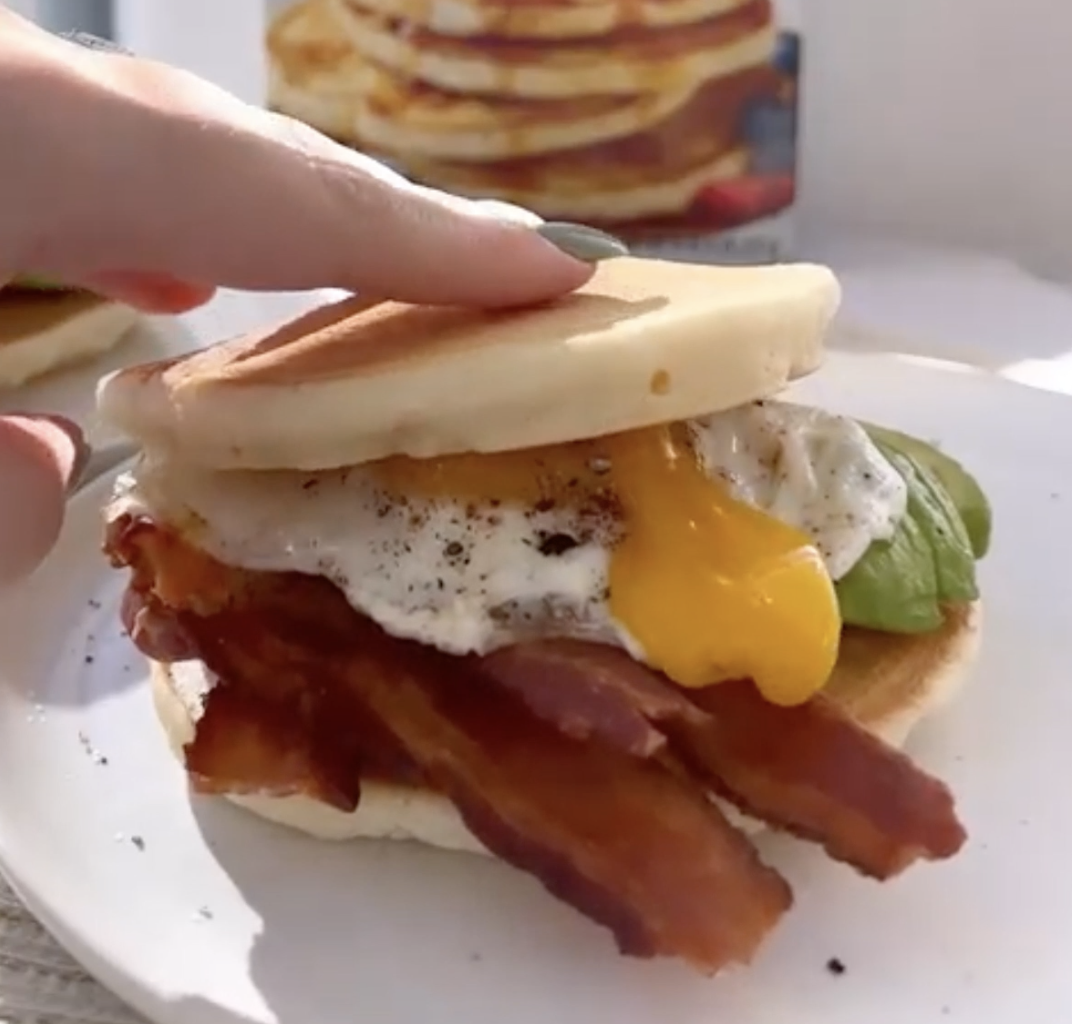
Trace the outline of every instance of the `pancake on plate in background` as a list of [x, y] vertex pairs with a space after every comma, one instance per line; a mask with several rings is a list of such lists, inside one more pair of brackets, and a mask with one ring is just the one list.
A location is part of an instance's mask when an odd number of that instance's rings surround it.
[[[704, 197], [720, 184], [747, 180], [758, 169], [754, 140], [757, 110], [789, 113], [778, 174], [782, 207], [792, 200], [794, 69], [777, 68], [778, 30], [771, 0], [577, 0], [571, 3], [504, 0], [304, 0], [284, 5], [269, 28], [270, 104], [347, 143], [377, 155], [420, 180], [459, 194], [500, 199], [531, 208], [546, 217], [628, 227], [685, 225], [710, 230], [775, 210], [705, 208]], [[764, 174], [770, 171], [769, 152], [759, 158]]]
[[22, 279], [0, 288], [0, 389], [17, 388], [28, 382], [60, 368], [99, 356], [123, 340], [139, 315], [130, 307], [80, 289], [70, 289], [31, 279]]

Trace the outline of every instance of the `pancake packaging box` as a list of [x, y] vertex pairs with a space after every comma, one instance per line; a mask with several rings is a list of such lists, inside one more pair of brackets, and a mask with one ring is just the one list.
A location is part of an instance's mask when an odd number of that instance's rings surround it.
[[788, 0], [268, 0], [265, 44], [269, 105], [377, 157], [414, 179], [459, 194], [510, 201], [550, 218], [595, 224], [628, 239], [637, 249], [702, 261], [765, 262], [783, 257], [789, 244], [795, 184], [801, 37], [796, 5]]

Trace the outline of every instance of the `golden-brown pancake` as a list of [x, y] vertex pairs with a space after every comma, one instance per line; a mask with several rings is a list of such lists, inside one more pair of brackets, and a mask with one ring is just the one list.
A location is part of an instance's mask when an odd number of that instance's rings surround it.
[[400, 19], [443, 35], [560, 40], [577, 37], [602, 36], [624, 27], [637, 26], [652, 28], [685, 25], [709, 19], [746, 5], [750, 0], [570, 0], [566, 2], [559, 0], [363, 0], [367, 9], [385, 17]]
[[567, 100], [532, 100], [451, 93], [417, 81], [360, 56], [339, 27], [325, 0], [306, 0], [285, 10], [271, 25], [268, 36], [269, 70], [269, 101], [272, 107], [309, 123], [332, 137], [364, 148], [436, 159], [483, 161], [516, 158], [608, 140], [636, 133], [656, 123], [684, 104], [695, 89], [691, 86], [639, 95], [579, 97]]
[[746, 103], [777, 88], [776, 74], [766, 67], [706, 83], [682, 106], [654, 128], [621, 139], [535, 157], [484, 164], [424, 160], [405, 154], [406, 169], [430, 185], [460, 194], [504, 200], [530, 208], [547, 217], [612, 222], [681, 214], [705, 185], [746, 173], [748, 158], [739, 129]]
[[815, 370], [822, 361], [824, 338], [841, 296], [836, 279], [825, 267], [791, 264], [761, 267], [726, 267], [620, 257], [601, 263], [591, 281], [558, 302], [519, 311], [424, 307], [352, 297], [316, 309], [273, 330], [252, 333], [176, 359], [130, 367], [101, 381], [97, 395], [101, 420], [168, 461], [169, 487], [183, 488], [177, 476], [183, 463], [225, 469], [317, 469], [346, 466], [402, 454], [420, 457], [538, 447], [705, 415], [779, 393], [789, 382]]
[[560, 43], [481, 36], [463, 38], [440, 35], [400, 19], [387, 17], [361, 5], [360, 0], [330, 0], [356, 49], [370, 59], [408, 76], [454, 92], [535, 98], [567, 98], [597, 95], [631, 95], [672, 90], [733, 73], [767, 61], [773, 51], [776, 29], [771, 0], [754, 0], [729, 12], [698, 22], [655, 29], [629, 24], [603, 36]]
[[356, 143], [361, 141], [355, 135], [357, 107], [368, 88], [368, 62], [358, 54], [340, 28], [324, 0], [304, 0], [285, 9], [272, 20], [266, 38], [268, 73], [268, 104], [274, 109], [308, 123], [318, 130], [343, 142]]
[[116, 345], [136, 320], [137, 314], [130, 308], [84, 291], [72, 290], [2, 288], [0, 292], [0, 388], [14, 388], [53, 370], [97, 355]]

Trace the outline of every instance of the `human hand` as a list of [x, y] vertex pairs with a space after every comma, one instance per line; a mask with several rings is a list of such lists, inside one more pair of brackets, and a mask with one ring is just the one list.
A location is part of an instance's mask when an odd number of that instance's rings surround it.
[[[248, 105], [188, 73], [151, 62], [86, 49], [48, 34], [0, 7], [0, 176], [0, 283], [24, 272], [88, 288], [152, 312], [182, 312], [208, 301], [217, 286], [262, 290], [338, 287], [408, 301], [493, 307], [548, 299], [579, 286], [592, 275], [591, 261], [626, 251], [614, 238], [584, 228], [554, 233], [555, 245], [533, 230], [540, 219], [505, 204], [471, 202], [411, 184], [376, 161], [326, 139], [304, 125]], [[0, 417], [0, 584], [27, 575], [58, 538], [68, 487], [82, 467], [88, 450], [76, 426], [56, 418]]]
[[[5, 227], [0, 243], [0, 276], [28, 272], [82, 285], [153, 311], [179, 311], [205, 302], [217, 286], [270, 290], [336, 287], [410, 301], [499, 306], [546, 299], [578, 287], [592, 274], [591, 264], [565, 254], [532, 229], [539, 219], [504, 204], [482, 204], [413, 185], [378, 162], [330, 140], [296, 121], [246, 104], [187, 72], [127, 56], [89, 50], [48, 34], [0, 9], [0, 122], [6, 142], [0, 155], [1, 205]], [[588, 234], [588, 255], [622, 255], [624, 248], [599, 232]]]
[[33, 570], [53, 546], [61, 528], [67, 492], [84, 467], [89, 451], [78, 426], [60, 417], [10, 415], [0, 418], [0, 488], [4, 497], [0, 502], [0, 586], [21, 578]]

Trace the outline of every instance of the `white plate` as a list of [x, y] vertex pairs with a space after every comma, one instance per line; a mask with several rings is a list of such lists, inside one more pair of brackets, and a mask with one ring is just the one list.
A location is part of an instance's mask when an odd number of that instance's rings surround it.
[[[996, 508], [996, 544], [981, 572], [989, 610], [982, 662], [963, 701], [919, 732], [913, 753], [954, 787], [972, 839], [953, 863], [920, 867], [887, 887], [868, 882], [788, 839], [763, 847], [795, 885], [798, 905], [751, 970], [708, 982], [675, 965], [617, 958], [605, 933], [546, 896], [536, 882], [498, 864], [394, 844], [319, 845], [213, 802], [190, 802], [150, 711], [143, 663], [120, 636], [115, 610], [124, 580], [101, 562], [97, 516], [104, 485], [78, 499], [56, 554], [30, 585], [0, 600], [0, 862], [33, 911], [103, 981], [156, 1021], [202, 1024], [239, 1020], [291, 1024], [447, 1024], [697, 1024], [718, 1021], [807, 1024], [941, 1024], [952, 1019], [980, 1024], [1066, 1024], [1072, 1005], [1072, 798], [1072, 682], [1072, 545], [1070, 539], [1072, 400], [983, 376], [883, 357], [840, 355], [801, 392], [826, 405], [938, 439], [977, 471]], [[836, 976], [825, 965], [836, 956], [847, 970]]]

